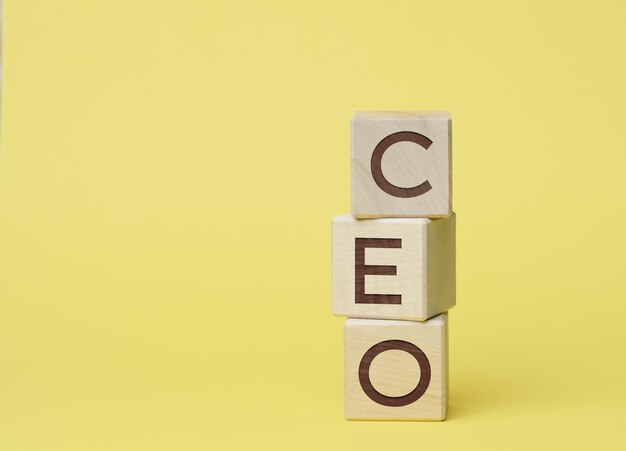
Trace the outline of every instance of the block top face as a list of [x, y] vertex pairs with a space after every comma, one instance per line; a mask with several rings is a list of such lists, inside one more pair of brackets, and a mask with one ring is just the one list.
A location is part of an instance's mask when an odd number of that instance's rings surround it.
[[344, 222], [362, 225], [387, 224], [396, 224], [419, 225], [426, 225], [432, 222], [429, 218], [407, 217], [396, 217], [378, 218], [376, 222], [364, 221], [357, 219], [351, 214], [342, 214], [344, 215], [337, 216], [333, 218], [333, 222]]
[[351, 179], [352, 215], [361, 218], [392, 217], [448, 217], [451, 213], [451, 115], [443, 111], [427, 112], [356, 112], [351, 120]]
[[398, 327], [415, 328], [417, 324], [420, 327], [440, 327], [445, 325], [447, 321], [447, 313], [443, 313], [422, 322], [418, 322], [401, 320], [379, 319], [353, 318], [347, 318], [345, 322], [346, 327], [356, 326], [387, 327]]
[[412, 120], [416, 119], [451, 120], [451, 114], [446, 111], [360, 111], [354, 113], [352, 119], [381, 121], [388, 120], [407, 119]]

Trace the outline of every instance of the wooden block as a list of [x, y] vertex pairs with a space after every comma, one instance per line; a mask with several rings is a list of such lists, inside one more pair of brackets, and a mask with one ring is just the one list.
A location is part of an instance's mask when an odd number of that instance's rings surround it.
[[448, 112], [356, 112], [351, 120], [351, 184], [352, 214], [359, 218], [384, 217], [447, 217], [452, 213], [451, 196], [452, 191], [451, 180], [451, 117]]
[[456, 215], [441, 219], [405, 218], [356, 219], [349, 214], [333, 218], [332, 281], [333, 314], [343, 316], [367, 318], [424, 320], [447, 310], [455, 305], [455, 224]]
[[345, 340], [345, 419], [392, 420], [442, 420], [446, 418], [448, 398], [448, 381], [447, 314], [443, 314], [424, 322], [363, 319], [347, 319], [344, 326]]

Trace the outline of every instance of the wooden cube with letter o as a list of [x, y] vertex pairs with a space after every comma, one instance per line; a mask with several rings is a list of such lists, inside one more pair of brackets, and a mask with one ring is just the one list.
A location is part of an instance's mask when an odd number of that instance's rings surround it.
[[332, 247], [332, 284], [333, 314], [361, 318], [400, 319], [423, 321], [447, 310], [455, 305], [455, 214], [447, 218], [434, 219], [420, 218], [398, 218], [356, 219], [349, 214], [333, 218]]
[[448, 355], [447, 332], [447, 314], [443, 313], [425, 322], [348, 318], [344, 325], [345, 387], [345, 418], [355, 420], [444, 420], [447, 412]]

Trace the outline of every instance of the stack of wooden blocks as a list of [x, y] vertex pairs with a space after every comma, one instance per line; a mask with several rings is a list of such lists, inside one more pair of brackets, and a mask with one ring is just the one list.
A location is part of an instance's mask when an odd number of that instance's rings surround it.
[[447, 414], [448, 396], [448, 310], [455, 305], [455, 218], [451, 204], [451, 117], [447, 112], [355, 113], [351, 123], [351, 184], [352, 214], [334, 218], [332, 236], [333, 314], [348, 317], [344, 325], [345, 381], [345, 415], [347, 419], [410, 420], [444, 420]]

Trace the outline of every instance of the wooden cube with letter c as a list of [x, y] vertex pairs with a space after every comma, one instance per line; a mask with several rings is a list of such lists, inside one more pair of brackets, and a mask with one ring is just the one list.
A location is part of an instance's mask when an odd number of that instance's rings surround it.
[[356, 217], [447, 217], [452, 213], [451, 196], [451, 115], [446, 112], [356, 112], [351, 120], [351, 184], [352, 214]]
[[448, 395], [447, 314], [441, 314], [425, 322], [347, 318], [344, 326], [345, 386], [345, 419], [362, 420], [427, 420], [436, 421], [446, 419]]
[[356, 219], [349, 214], [333, 218], [332, 247], [332, 287], [333, 313], [340, 316], [388, 319], [425, 320], [447, 310], [455, 305], [455, 214], [447, 218], [434, 219], [420, 218], [398, 218]]

